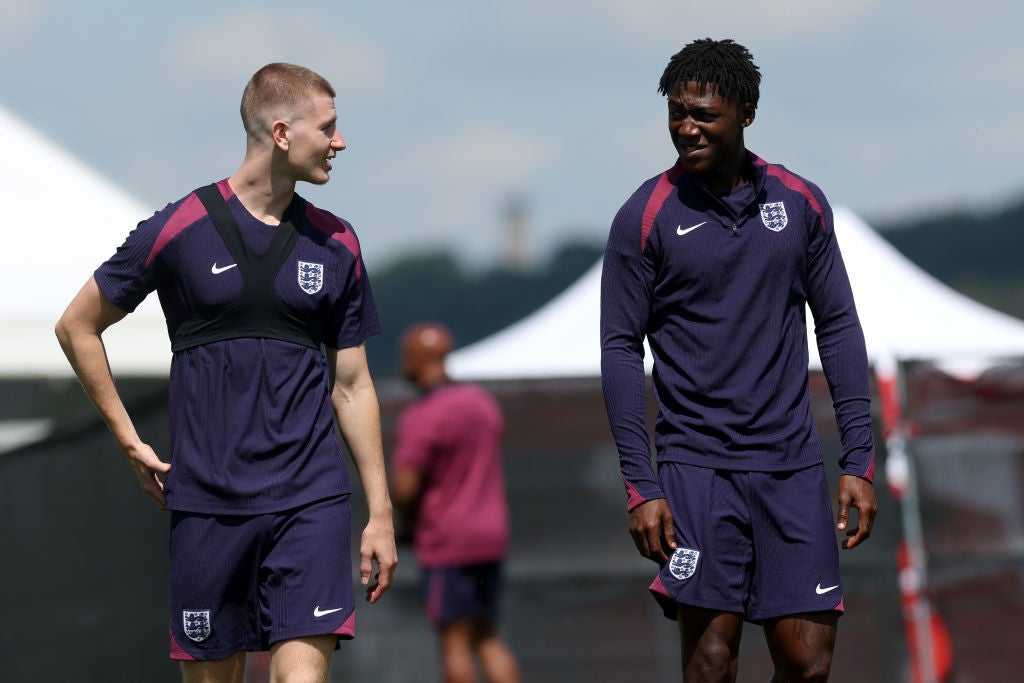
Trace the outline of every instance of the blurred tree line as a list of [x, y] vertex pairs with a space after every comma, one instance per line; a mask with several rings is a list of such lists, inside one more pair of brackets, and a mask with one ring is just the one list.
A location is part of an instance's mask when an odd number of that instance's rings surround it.
[[397, 373], [397, 345], [404, 331], [415, 323], [428, 320], [442, 323], [451, 329], [457, 347], [469, 345], [525, 317], [559, 294], [577, 279], [601, 257], [604, 245], [571, 242], [563, 245], [544, 263], [526, 270], [516, 270], [501, 266], [485, 270], [474, 270], [463, 266], [453, 254], [443, 251], [422, 252], [401, 257], [382, 268], [375, 268], [370, 275], [383, 332], [367, 341], [367, 351], [371, 369], [376, 378]]
[[965, 211], [958, 211], [897, 223], [875, 225], [883, 237], [920, 267], [956, 290], [991, 307], [1019, 318], [1024, 318], [1024, 198], [1005, 207], [982, 214]]
[[[376, 377], [396, 374], [397, 343], [405, 329], [417, 322], [427, 320], [439, 321], [451, 328], [458, 347], [465, 346], [499, 330], [530, 314], [569, 286], [603, 255], [603, 243], [566, 242], [547, 262], [528, 270], [513, 270], [500, 266], [485, 270], [472, 270], [462, 266], [453, 254], [437, 251], [404, 256], [370, 274], [384, 332], [367, 342], [370, 365]], [[1024, 318], [1024, 199], [1007, 207], [983, 215], [960, 211], [898, 223], [876, 223], [872, 226], [909, 259], [947, 285], [987, 305], [1020, 318]]]

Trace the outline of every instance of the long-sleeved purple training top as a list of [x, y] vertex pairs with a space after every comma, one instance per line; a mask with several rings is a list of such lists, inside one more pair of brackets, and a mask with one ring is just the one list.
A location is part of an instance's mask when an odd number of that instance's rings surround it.
[[842, 444], [840, 465], [845, 473], [873, 480], [874, 458], [870, 419], [869, 370], [863, 333], [834, 231], [832, 210], [819, 188], [781, 166], [768, 163], [747, 152], [753, 180], [722, 196], [716, 195], [679, 165], [643, 183], [621, 208], [613, 221], [604, 259], [601, 293], [602, 377], [606, 407], [619, 454], [630, 510], [648, 500], [665, 497], [653, 468], [645, 416], [644, 339], [648, 340], [654, 361], [653, 381], [658, 408], [654, 439], [658, 462], [677, 462], [729, 470], [789, 471], [820, 463], [822, 456], [809, 402], [806, 306], [812, 311], [819, 354], [832, 396]]

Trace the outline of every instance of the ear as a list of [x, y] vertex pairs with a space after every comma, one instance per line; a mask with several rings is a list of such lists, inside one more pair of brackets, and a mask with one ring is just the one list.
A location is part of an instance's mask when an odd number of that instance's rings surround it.
[[288, 151], [290, 140], [290, 126], [286, 121], [278, 119], [271, 124], [271, 134], [274, 144], [283, 151]]
[[745, 103], [741, 105], [741, 110], [740, 110], [742, 125], [744, 128], [750, 126], [753, 122], [755, 118], [755, 107], [749, 103]]

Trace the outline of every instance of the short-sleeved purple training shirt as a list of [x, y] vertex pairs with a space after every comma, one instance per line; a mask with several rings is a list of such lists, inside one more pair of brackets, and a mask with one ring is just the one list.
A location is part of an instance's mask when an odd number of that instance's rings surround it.
[[[216, 514], [256, 514], [278, 511], [349, 491], [347, 470], [330, 399], [327, 361], [321, 349], [271, 338], [245, 337], [199, 345], [174, 353], [169, 386], [171, 469], [165, 485], [169, 509]], [[94, 272], [96, 282], [111, 302], [126, 311], [133, 311], [150, 292], [157, 291], [168, 326], [196, 315], [210, 314], [240, 297], [243, 285], [240, 269], [194, 192], [140, 223], [114, 255]], [[290, 314], [318, 323], [326, 347], [347, 349], [380, 331], [371, 289], [362, 263], [358, 240], [348, 223], [296, 196], [289, 210], [299, 238], [275, 277], [274, 292]], [[257, 255], [267, 250], [277, 228], [258, 221], [241, 204], [226, 180], [217, 183], [248, 245]]]

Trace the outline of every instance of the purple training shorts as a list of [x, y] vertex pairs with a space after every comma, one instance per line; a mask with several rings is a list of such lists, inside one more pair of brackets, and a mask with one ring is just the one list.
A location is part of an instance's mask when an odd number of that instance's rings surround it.
[[341, 638], [353, 638], [355, 625], [350, 546], [350, 509], [348, 496], [339, 496], [286, 511], [249, 516], [215, 515], [180, 512], [171, 513], [170, 550], [171, 560], [170, 613], [171, 660], [220, 660], [240, 651], [265, 651], [275, 642], [295, 638], [334, 634]]
[[661, 463], [658, 474], [674, 518], [677, 548], [649, 588], [669, 618], [676, 619], [679, 604], [738, 614], [753, 623], [793, 614], [834, 610], [843, 612], [843, 597], [830, 491], [823, 464], [785, 472], [755, 472], [720, 470], [677, 463]]
[[500, 590], [502, 578], [502, 563], [497, 561], [469, 565], [424, 569], [422, 588], [425, 600], [427, 618], [437, 628], [462, 619], [472, 619], [496, 623], [498, 618]]

